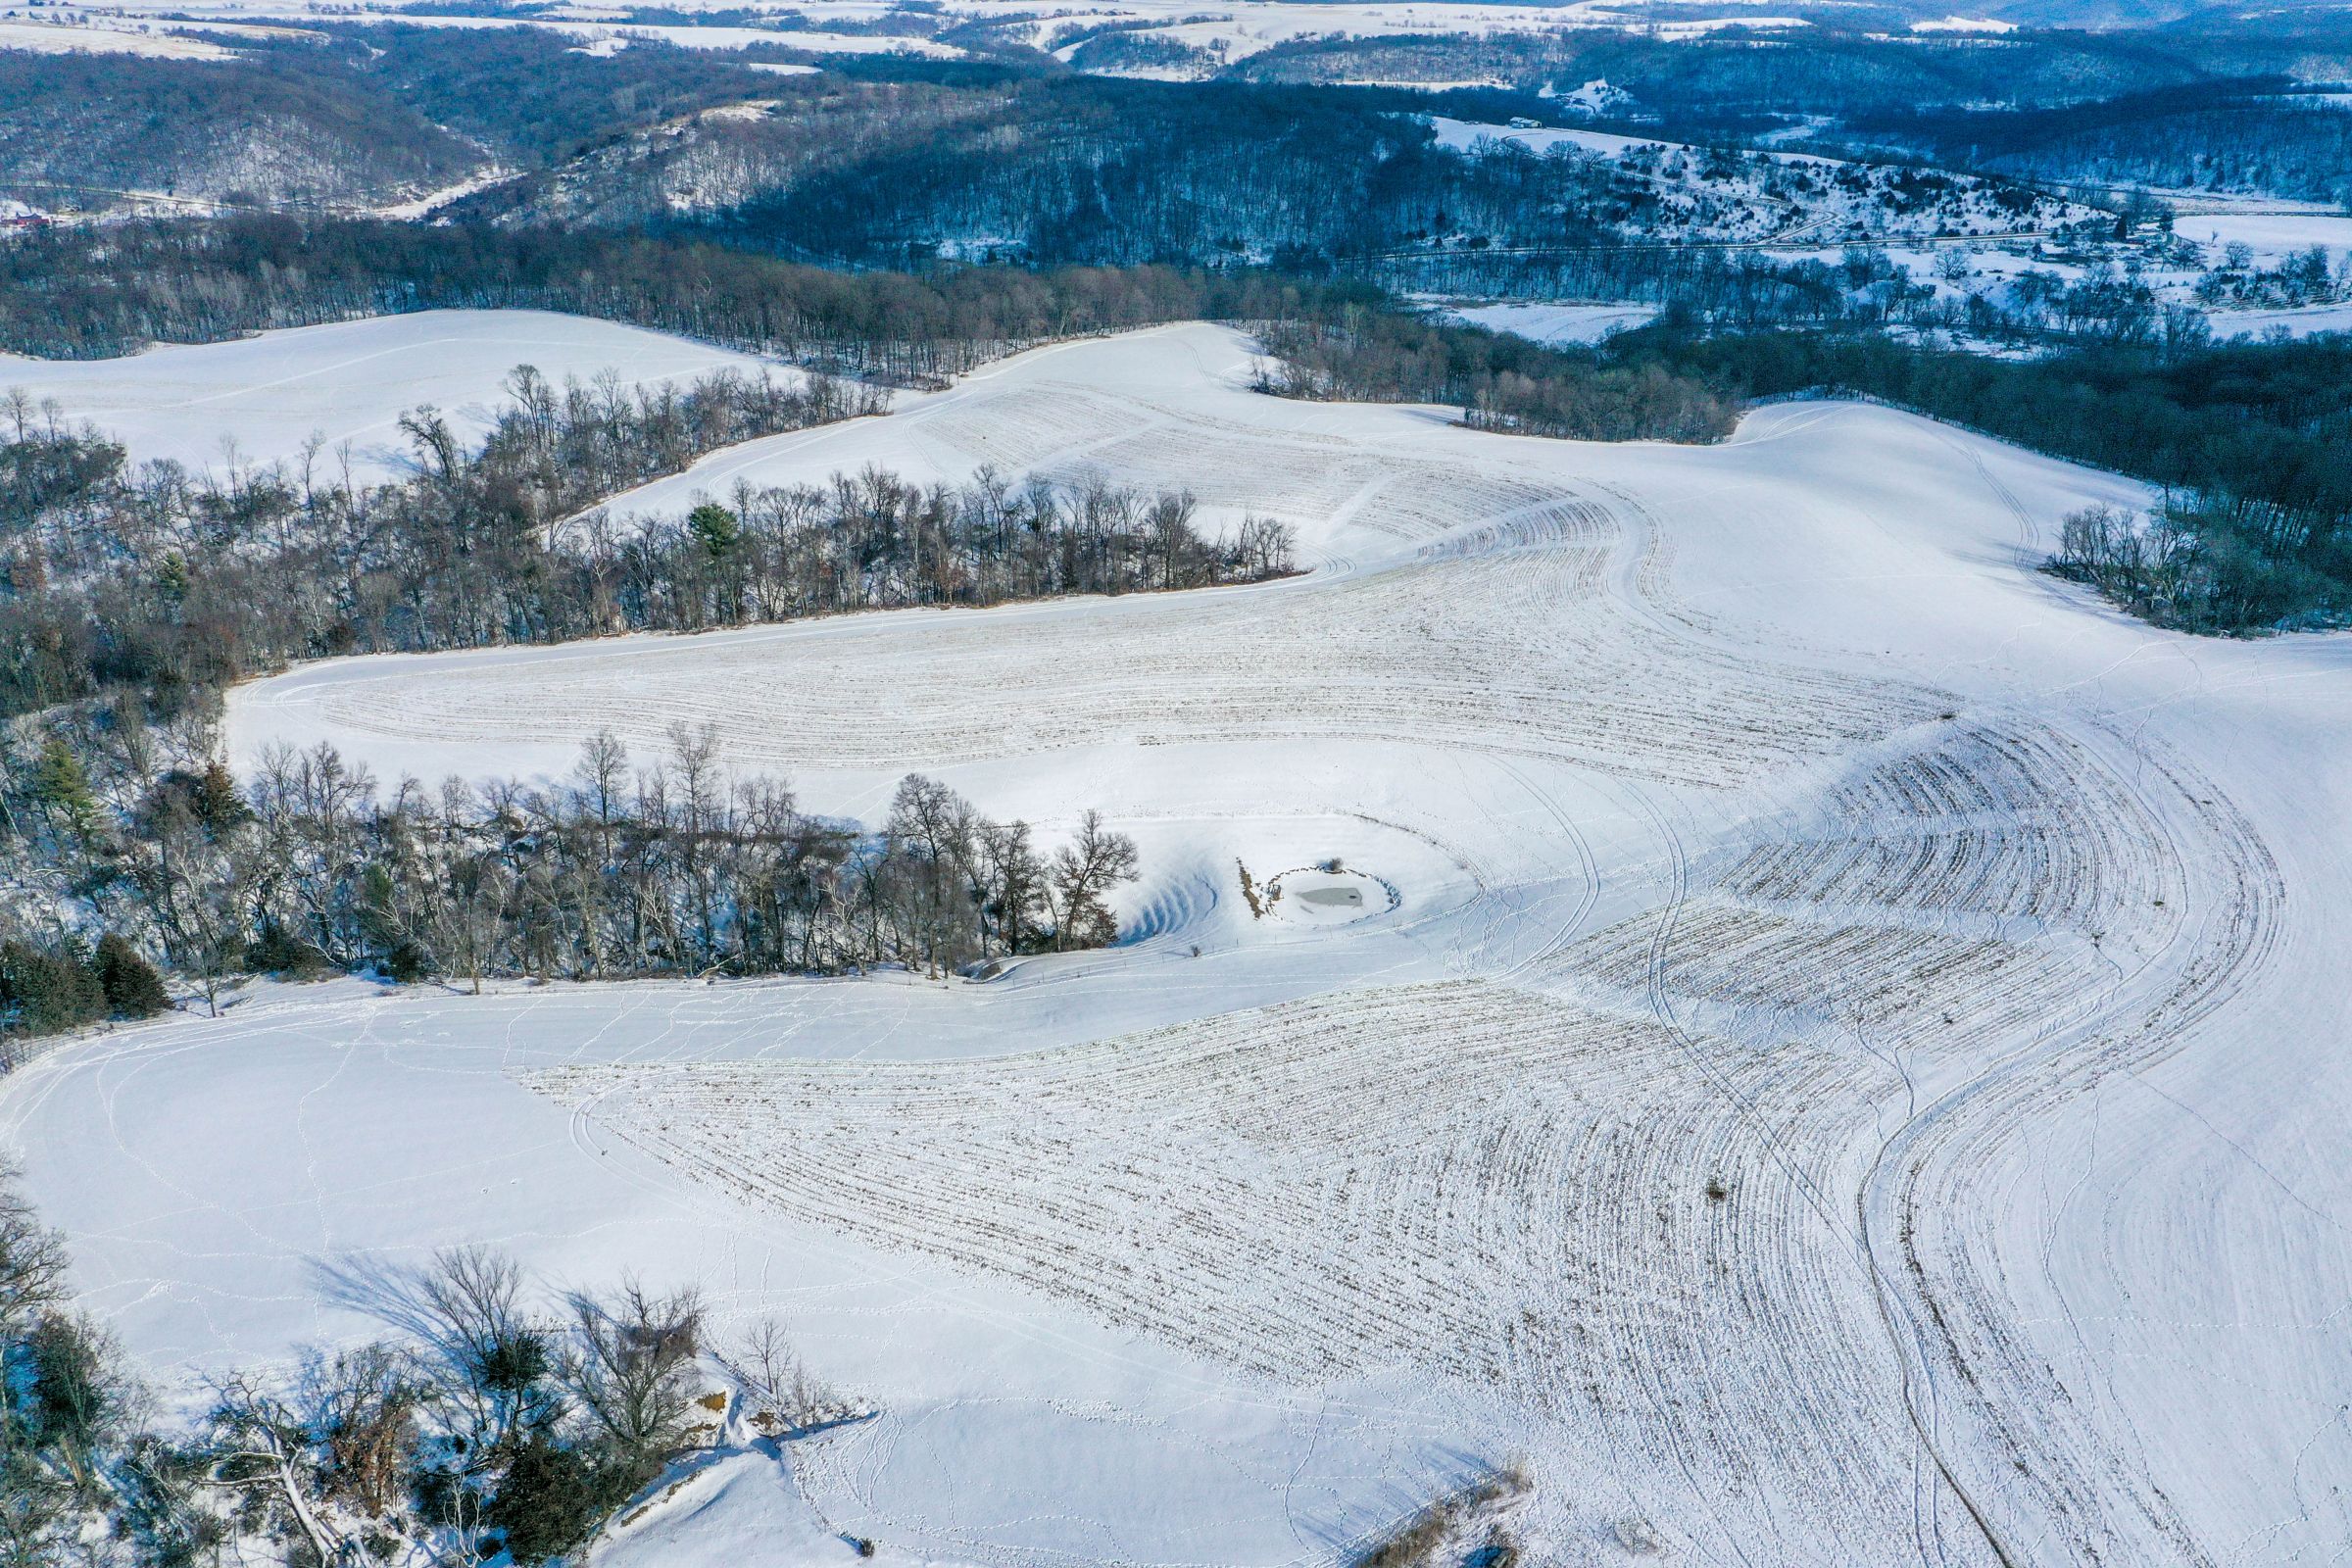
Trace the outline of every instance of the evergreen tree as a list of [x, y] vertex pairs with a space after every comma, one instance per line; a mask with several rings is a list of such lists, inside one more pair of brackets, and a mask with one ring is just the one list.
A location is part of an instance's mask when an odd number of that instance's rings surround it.
[[98, 821], [99, 805], [80, 759], [64, 740], [52, 736], [44, 742], [31, 769], [30, 790], [33, 800], [62, 821], [77, 840], [87, 843]]
[[0, 1031], [38, 1035], [70, 1029], [104, 1018], [109, 1008], [106, 996], [97, 976], [74, 944], [66, 944], [57, 953], [45, 953], [22, 941], [0, 942]]
[[170, 998], [158, 973], [121, 933], [110, 931], [102, 936], [96, 948], [92, 965], [110, 1012], [115, 1016], [133, 1019], [151, 1017], [170, 1008]]
[[737, 515], [725, 507], [712, 503], [705, 503], [694, 508], [687, 516], [688, 527], [711, 560], [718, 561], [732, 554], [741, 539]]

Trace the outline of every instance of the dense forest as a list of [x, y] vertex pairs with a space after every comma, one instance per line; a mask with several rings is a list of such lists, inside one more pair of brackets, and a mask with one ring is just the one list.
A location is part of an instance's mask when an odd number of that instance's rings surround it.
[[2045, 105], [2166, 87], [2210, 75], [2191, 49], [2153, 48], [2143, 35], [2118, 37], [2080, 32], [2026, 33], [2001, 38], [1904, 36], [1830, 24], [1795, 34], [1728, 27], [1700, 39], [1584, 28], [1479, 35], [1306, 39], [1276, 46], [1236, 65], [1234, 74], [1255, 80], [1304, 82], [1497, 80], [1531, 92], [1602, 80], [1631, 99], [1627, 107], [1672, 128], [1725, 131], [1763, 129], [1812, 116], [1838, 117], [1957, 104]]
[[215, 200], [233, 206], [275, 204], [348, 205], [382, 200], [455, 181], [482, 161], [480, 149], [396, 101], [353, 85], [319, 82], [304, 75], [210, 62], [0, 52], [0, 193], [52, 212], [108, 211], [141, 192]]
[[[29, 81], [19, 105], [0, 91], [0, 139], [14, 129], [22, 193], [38, 198], [67, 145], [99, 148], [106, 175], [82, 173], [90, 200], [47, 199], [60, 212], [158, 206], [173, 193], [235, 209], [407, 214], [393, 199], [433, 197], [436, 221], [673, 230], [826, 266], [900, 267], [935, 258], [1052, 264], [1229, 266], [1245, 261], [1311, 272], [1411, 247], [1577, 248], [1686, 238], [1741, 239], [1795, 222], [1806, 203], [1847, 201], [1929, 231], [1970, 205], [1974, 181], [1917, 170], [1838, 171], [1716, 149], [1663, 172], [1558, 146], [1543, 157], [1463, 155], [1438, 146], [1426, 115], [1551, 113], [1530, 94], [1339, 88], [1235, 81], [1184, 84], [1076, 74], [1061, 65], [1001, 74], [841, 64], [781, 77], [744, 58], [646, 42], [595, 57], [536, 29], [336, 28], [302, 41], [267, 40], [233, 62], [93, 61], [57, 91]], [[2005, 189], [2000, 206], [2012, 220], [2034, 218], [2034, 194]], [[62, 116], [80, 130], [72, 144], [41, 139]], [[207, 149], [232, 149], [244, 162], [232, 170]]]
[[0, 52], [0, 192], [53, 213], [105, 212], [163, 196], [246, 208], [347, 212], [406, 200], [486, 171], [544, 168], [604, 142], [713, 105], [809, 89], [724, 56], [656, 44], [603, 57], [580, 54], [565, 37], [540, 30], [329, 26], [241, 40], [238, 58], [223, 61]]
[[[1569, 164], [1546, 171], [1544, 189], [1493, 190], [1459, 161], [1436, 160], [1398, 115], [1559, 119], [1562, 92], [1605, 82], [1605, 97], [1579, 113], [1619, 129], [1718, 145], [1791, 130], [1825, 145], [2082, 185], [2131, 178], [2329, 197], [2341, 180], [2343, 120], [2290, 88], [2352, 74], [2352, 38], [2325, 29], [2284, 41], [2208, 30], [1886, 36], [1860, 24], [1674, 40], [1604, 27], [1469, 36], [1297, 39], [1230, 63], [1131, 21], [1072, 20], [1047, 33], [1070, 60], [1031, 47], [1024, 19], [966, 22], [906, 8], [827, 28], [939, 38], [964, 57], [819, 55], [791, 47], [799, 16], [746, 18], [773, 39], [719, 52], [646, 40], [593, 54], [554, 31], [310, 20], [281, 35], [244, 39], [228, 61], [0, 54], [0, 190], [51, 211], [99, 212], [191, 198], [231, 208], [365, 212], [491, 175], [502, 181], [463, 210], [469, 219], [635, 224], [724, 213], [743, 238], [808, 258], [894, 266], [911, 245], [1003, 246], [1038, 262], [1210, 261], [1223, 252], [1346, 254], [1458, 225], [1499, 244], [1560, 243], [1598, 226], [1638, 192]], [[1118, 74], [1172, 69], [1206, 80], [1162, 83]]]
[[14, 352], [64, 358], [118, 356], [154, 341], [208, 342], [254, 330], [433, 308], [538, 308], [620, 320], [822, 368], [902, 384], [930, 384], [1015, 350], [1051, 340], [1185, 318], [1257, 318], [1322, 308], [1324, 301], [1376, 298], [1374, 290], [1251, 273], [1231, 275], [1161, 269], [1022, 270], [975, 268], [925, 272], [838, 272], [717, 245], [591, 231], [521, 230], [252, 216], [208, 222], [129, 221], [103, 231], [50, 228], [0, 245], [0, 345]]
[[[890, 126], [787, 177], [763, 181], [705, 220], [711, 234], [808, 259], [884, 265], [934, 254], [1115, 265], [1267, 258], [1294, 271], [1446, 234], [1478, 235], [1494, 244], [1601, 243], [1630, 199], [1610, 171], [1587, 159], [1465, 159], [1438, 149], [1426, 123], [1367, 108], [1348, 95], [1215, 84], [1181, 90], [1157, 83], [1068, 77], [1026, 83], [927, 122]], [[805, 134], [789, 123], [741, 121], [703, 134], [751, 145]]]
[[2286, 78], [2272, 77], [2186, 86], [2065, 107], [2010, 110], [1950, 110], [1859, 118], [1843, 140], [1866, 146], [1894, 147], [1953, 165], [2063, 183], [2144, 184], [2176, 189], [2256, 192], [2289, 198], [2352, 204], [2352, 112], [2299, 92]]

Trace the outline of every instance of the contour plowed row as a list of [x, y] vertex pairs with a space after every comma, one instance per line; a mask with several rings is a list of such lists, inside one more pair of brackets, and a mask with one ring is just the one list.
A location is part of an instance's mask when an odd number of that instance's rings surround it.
[[[1068, 1051], [963, 1063], [559, 1068], [524, 1079], [697, 1180], [801, 1218], [1065, 1298], [1105, 1320], [1296, 1385], [1408, 1366], [1474, 1390], [1505, 1423], [1580, 1446], [1605, 1432], [1655, 1519], [1677, 1537], [1842, 1541], [1859, 1561], [1916, 1555], [1917, 1456], [1849, 1223], [1810, 1196], [1852, 1156], [1851, 1111], [1867, 1092], [1853, 1063], [1829, 1051], [1738, 1054], [1703, 1071], [1682, 1039], [1648, 1020], [1609, 1018], [1483, 983], [1343, 994]], [[1659, 1489], [1657, 1475], [1685, 1475], [1689, 1490]]]

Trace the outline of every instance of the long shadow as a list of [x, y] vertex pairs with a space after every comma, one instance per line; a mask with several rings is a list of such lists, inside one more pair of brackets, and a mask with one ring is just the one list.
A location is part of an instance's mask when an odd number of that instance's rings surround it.
[[439, 1348], [446, 1348], [448, 1324], [431, 1304], [423, 1269], [357, 1252], [333, 1259], [314, 1258], [308, 1262], [314, 1286], [324, 1302], [369, 1315], [416, 1340]]

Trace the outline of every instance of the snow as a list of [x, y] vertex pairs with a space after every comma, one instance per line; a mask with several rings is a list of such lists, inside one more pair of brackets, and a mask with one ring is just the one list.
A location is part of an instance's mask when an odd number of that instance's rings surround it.
[[514, 171], [492, 165], [460, 179], [403, 202], [385, 205], [372, 210], [371, 216], [397, 220], [414, 221], [426, 218], [441, 208], [499, 184], [514, 176]]
[[[1640, 137], [1576, 128], [1520, 127], [1428, 116], [1440, 146], [1466, 152], [1483, 140], [1513, 143], [1540, 154], [1556, 145], [1566, 145], [1611, 158], [1636, 149], [1653, 149], [1667, 153], [1702, 151], [1689, 144], [1652, 137]], [[1844, 161], [1810, 154], [1792, 153], [1758, 154], [1782, 165], [1803, 165], [1829, 168], [1841, 167]]]
[[1610, 157], [1636, 147], [1655, 147], [1671, 151], [1686, 150], [1688, 144], [1574, 128], [1534, 128], [1455, 120], [1447, 117], [1429, 117], [1439, 146], [1465, 153], [1483, 141], [1513, 143], [1539, 154], [1560, 144]]
[[2352, 332], [2352, 303], [2312, 307], [2246, 311], [2214, 311], [2207, 318], [2215, 337], [2223, 339], [2246, 337], [2260, 339], [2281, 334], [2296, 338], [2331, 333]]
[[2258, 265], [2270, 266], [2288, 255], [2321, 246], [2328, 250], [2331, 267], [2339, 265], [2352, 246], [2352, 216], [2318, 214], [2254, 214], [2221, 213], [2178, 216], [2173, 226], [2177, 234], [2210, 247], [2207, 261], [2219, 263], [2221, 246], [2239, 241], [2252, 248]]
[[1452, 318], [1550, 344], [1590, 344], [1653, 319], [1658, 314], [1656, 307], [1617, 304], [1504, 303], [1450, 306], [1445, 313]]
[[[1039, 350], [884, 417], [755, 443], [632, 499], [662, 510], [726, 482], [812, 479], [872, 461], [953, 481], [979, 467], [1193, 487], [1212, 519], [1255, 508], [1295, 522], [1313, 573], [1255, 587], [316, 665], [230, 694], [233, 752], [328, 738], [386, 776], [560, 771], [584, 733], [609, 725], [645, 757], [671, 720], [714, 723], [736, 766], [786, 773], [808, 808], [876, 818], [897, 776], [919, 767], [1052, 841], [1098, 805], [1144, 849], [1121, 948], [1021, 961], [1001, 978], [506, 986], [480, 998], [335, 982], [63, 1047], [0, 1085], [0, 1127], [51, 1219], [72, 1232], [84, 1298], [166, 1375], [366, 1333], [368, 1269], [455, 1241], [501, 1241], [547, 1282], [699, 1279], [723, 1315], [780, 1311], [817, 1373], [882, 1413], [796, 1451], [807, 1512], [754, 1455], [725, 1454], [612, 1545], [624, 1561], [720, 1568], [766, 1535], [786, 1562], [846, 1531], [911, 1557], [1002, 1563], [1328, 1564], [1483, 1460], [1528, 1460], [1527, 1560], [1788, 1563], [2317, 1562], [2352, 1539], [2346, 1054], [2352, 637], [2208, 643], [2149, 630], [2033, 569], [2068, 510], [2144, 490], [1877, 407], [1806, 402], [1760, 409], [1722, 446], [1596, 445], [1470, 433], [1438, 410], [1284, 402], [1250, 394], [1248, 341], [1199, 324]], [[1355, 885], [1364, 902], [1247, 907], [1235, 862], [1293, 890]]]
[[233, 58], [232, 52], [203, 39], [102, 25], [69, 25], [33, 22], [0, 21], [0, 49], [49, 54], [84, 53], [136, 55], [154, 58], [193, 60], [221, 60]]
[[313, 434], [325, 437], [319, 461], [334, 471], [347, 442], [356, 477], [374, 480], [411, 471], [414, 451], [396, 421], [418, 405], [434, 404], [468, 439], [486, 430], [509, 373], [530, 363], [557, 385], [612, 371], [624, 386], [671, 385], [725, 368], [788, 378], [798, 373], [750, 356], [601, 320], [529, 311], [434, 311], [277, 331], [203, 346], [158, 346], [136, 356], [98, 361], [43, 361], [0, 354], [0, 391], [22, 388], [37, 400], [54, 399], [71, 419], [90, 421], [125, 446], [133, 461], [170, 458], [198, 468], [221, 468], [229, 442], [246, 464], [294, 463]]
[[1953, 14], [1940, 19], [1913, 21], [1910, 24], [1910, 30], [1915, 33], [1948, 33], [1955, 32], [2000, 34], [2017, 31], [2017, 24], [1989, 18], [1974, 18]]
[[1605, 78], [1594, 78], [1566, 93], [1554, 93], [1547, 87], [1539, 96], [1555, 99], [1563, 107], [1570, 111], [1595, 117], [1628, 108], [1634, 103], [1631, 95], [1607, 82]]
[[956, 58], [962, 51], [927, 38], [897, 35], [849, 34], [716, 24], [690, 25], [578, 22], [477, 17], [401, 14], [403, 24], [448, 27], [543, 27], [583, 40], [589, 52], [612, 53], [634, 39], [662, 42], [683, 48], [732, 52], [752, 46], [776, 46], [817, 53], [850, 54], [907, 54], [935, 58]]
[[844, 1568], [867, 1560], [882, 1568], [903, 1568], [919, 1560], [894, 1550], [862, 1559], [842, 1533], [826, 1530], [795, 1483], [788, 1456], [764, 1443], [679, 1467], [684, 1473], [666, 1478], [643, 1517], [613, 1530], [596, 1551], [597, 1568], [667, 1568], [682, 1561], [702, 1560], [778, 1568]]
[[[1730, 25], [1759, 30], [1807, 26], [1803, 18], [1762, 14], [1659, 23], [1609, 0], [1578, 0], [1566, 5], [1484, 4], [1469, 0], [1258, 0], [1233, 7], [1204, 9], [1194, 0], [1107, 0], [1043, 12], [1024, 0], [964, 0], [948, 8], [946, 17], [1025, 25], [1028, 41], [1042, 46], [1054, 31], [1078, 23], [1146, 23], [1152, 35], [1214, 51], [1223, 62], [1238, 61], [1279, 44], [1318, 37], [1364, 38], [1441, 33], [1463, 36], [1625, 27], [1631, 21], [1660, 39], [1693, 39]], [[401, 13], [392, 0], [365, 0], [335, 13], [363, 18], [396, 15], [415, 25], [543, 25], [590, 39], [613, 35], [659, 37], [685, 47], [732, 49], [759, 42], [832, 52], [906, 52], [937, 57], [958, 57], [962, 51], [932, 39], [889, 34], [787, 32], [736, 25], [649, 25], [629, 22], [623, 5], [566, 5], [527, 19], [417, 16]], [[790, 7], [815, 24], [868, 22], [893, 10], [877, 0], [809, 0]], [[298, 19], [316, 15], [313, 0], [201, 0], [198, 13]], [[188, 10], [183, 0], [128, 0], [123, 9], [132, 15]], [[715, 0], [690, 0], [675, 9], [691, 12], [734, 9]]]

